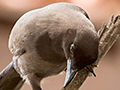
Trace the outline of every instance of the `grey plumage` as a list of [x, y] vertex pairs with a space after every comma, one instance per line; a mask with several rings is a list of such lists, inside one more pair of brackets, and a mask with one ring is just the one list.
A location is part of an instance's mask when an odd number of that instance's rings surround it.
[[[52, 4], [40, 9], [33, 10], [28, 12], [21, 17], [16, 23], [11, 32], [9, 40], [9, 48], [13, 55], [14, 66], [17, 71], [21, 76], [24, 79], [28, 80], [29, 82], [32, 86], [33, 90], [41, 90], [40, 84], [39, 84], [42, 79], [49, 76], [58, 74], [59, 73], [64, 70], [66, 66], [67, 60], [70, 59], [72, 64], [72, 69], [77, 71], [88, 65], [93, 63], [96, 59], [98, 54], [98, 37], [96, 33], [95, 29], [89, 18], [87, 14], [84, 10], [77, 6], [72, 4], [66, 3], [55, 3], [57, 4]], [[71, 44], [75, 44], [75, 48], [72, 50], [73, 54], [71, 54], [70, 50]]]

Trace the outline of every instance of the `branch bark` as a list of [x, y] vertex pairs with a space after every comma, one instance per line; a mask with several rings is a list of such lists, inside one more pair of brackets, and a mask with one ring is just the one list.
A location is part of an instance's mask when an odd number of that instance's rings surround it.
[[[101, 29], [98, 34], [99, 34], [99, 53], [98, 58], [95, 63], [96, 66], [99, 62], [106, 54], [113, 45], [118, 38], [119, 38], [120, 34], [120, 17], [118, 14], [117, 18], [116, 16], [114, 20], [114, 16], [111, 17], [109, 22], [108, 25], [104, 25]], [[0, 74], [0, 90], [19, 90], [22, 86], [24, 83], [24, 82], [20, 76], [15, 70], [13, 66], [13, 62], [11, 62]], [[74, 79], [72, 81], [66, 88], [62, 88], [61, 90], [78, 90], [82, 84], [83, 84], [87, 77], [89, 73], [89, 71], [85, 68], [81, 70], [76, 74], [76, 75]], [[90, 65], [93, 69], [95, 67], [91, 65]]]
[[20, 76], [16, 71], [13, 66], [13, 62], [11, 62], [0, 74], [0, 90], [19, 90], [24, 83], [24, 82]]
[[[116, 16], [114, 19], [114, 16], [111, 16], [110, 21], [109, 19], [108, 25], [103, 25], [103, 26], [99, 31], [98, 33], [99, 37], [99, 53], [98, 58], [94, 64], [97, 65], [98, 65], [99, 61], [103, 58], [113, 45], [119, 37], [120, 35], [120, 15]], [[66, 88], [62, 88], [61, 90], [78, 90], [82, 84], [83, 84], [90, 72], [85, 68], [81, 70], [80, 70], [72, 81]], [[89, 65], [93, 68], [95, 67], [93, 65]]]

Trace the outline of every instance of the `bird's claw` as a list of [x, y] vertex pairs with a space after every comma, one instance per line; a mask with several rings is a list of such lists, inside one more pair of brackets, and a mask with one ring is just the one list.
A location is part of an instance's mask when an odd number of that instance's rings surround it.
[[86, 69], [87, 71], [91, 72], [94, 76], [95, 78], [96, 76], [96, 75], [92, 67], [91, 66], [87, 66]]

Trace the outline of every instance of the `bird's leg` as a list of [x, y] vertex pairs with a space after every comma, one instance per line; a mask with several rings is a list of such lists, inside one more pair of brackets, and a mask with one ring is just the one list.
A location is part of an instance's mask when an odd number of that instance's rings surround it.
[[33, 90], [42, 90], [40, 86], [40, 81], [38, 77], [34, 74], [31, 74], [27, 76], [28, 79], [30, 84], [31, 84]]
[[99, 67], [99, 65], [93, 64], [92, 65], [92, 66], [97, 67]]
[[[96, 75], [92, 67], [90, 65], [85, 67], [87, 71], [91, 72], [94, 76], [95, 78], [96, 76]], [[98, 65], [94, 66], [97, 67], [97, 66]]]
[[30, 81], [30, 83], [32, 87], [33, 90], [43, 90], [40, 88], [40, 84], [39, 86], [37, 85], [35, 85], [37, 84], [32, 81]]

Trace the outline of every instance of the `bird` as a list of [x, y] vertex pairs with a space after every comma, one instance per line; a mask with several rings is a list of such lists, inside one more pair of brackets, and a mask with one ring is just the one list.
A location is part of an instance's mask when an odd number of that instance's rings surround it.
[[66, 77], [65, 81], [64, 86], [65, 87], [69, 84], [77, 72], [83, 68], [94, 63], [96, 60], [98, 56], [98, 49], [99, 41], [96, 29], [90, 20], [88, 14], [80, 7], [76, 5], [69, 3], [54, 3], [44, 7], [26, 12], [25, 14], [20, 17], [13, 27], [9, 37], [8, 46], [10, 51], [13, 55], [14, 68], [20, 75], [20, 76], [30, 84], [33, 90], [42, 90], [40, 83], [41, 82], [43, 78], [45, 78], [49, 76], [56, 75], [63, 71], [67, 68], [66, 73]]

